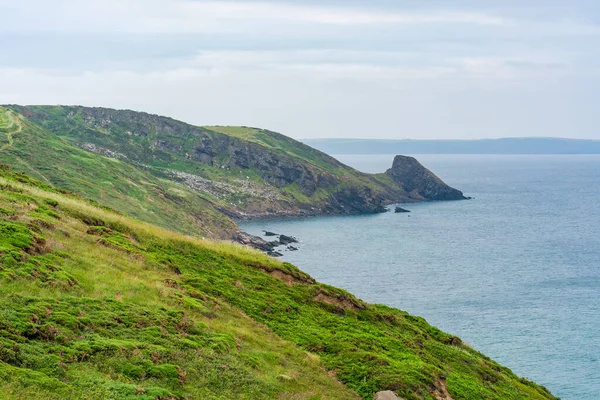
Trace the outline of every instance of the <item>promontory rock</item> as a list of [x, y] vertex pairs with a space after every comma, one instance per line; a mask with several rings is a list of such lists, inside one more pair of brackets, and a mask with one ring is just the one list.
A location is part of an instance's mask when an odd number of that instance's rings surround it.
[[386, 171], [386, 174], [392, 178], [394, 182], [403, 188], [411, 199], [418, 200], [461, 200], [466, 199], [462, 192], [447, 185], [438, 177], [413, 157], [400, 155], [397, 155], [394, 159], [392, 167]]

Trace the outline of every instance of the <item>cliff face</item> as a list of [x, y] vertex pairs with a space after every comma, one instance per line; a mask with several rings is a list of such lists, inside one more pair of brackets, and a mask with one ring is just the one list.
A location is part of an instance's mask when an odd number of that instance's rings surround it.
[[339, 184], [339, 180], [334, 175], [313, 167], [307, 163], [302, 163], [284, 154], [277, 154], [258, 144], [247, 142], [221, 134], [205, 134], [195, 145], [192, 153], [188, 155], [189, 159], [213, 166], [217, 168], [233, 168], [253, 170], [267, 183], [278, 188], [282, 188], [295, 182], [303, 194], [311, 197], [319, 188], [328, 188]]
[[413, 157], [398, 155], [394, 158], [392, 167], [386, 171], [386, 174], [392, 178], [399, 186], [403, 188], [411, 199], [420, 200], [461, 200], [466, 199], [462, 192], [447, 185], [439, 178], [419, 162]]

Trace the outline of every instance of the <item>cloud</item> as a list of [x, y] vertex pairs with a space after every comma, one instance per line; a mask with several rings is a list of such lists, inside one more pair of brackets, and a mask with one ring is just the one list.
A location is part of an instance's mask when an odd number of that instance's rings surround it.
[[356, 1], [345, 2], [289, 1], [262, 1], [100, 0], [22, 0], [0, 3], [0, 47], [7, 56], [0, 60], [0, 103], [83, 104], [142, 110], [171, 116], [198, 124], [240, 124], [266, 127], [297, 137], [339, 136], [356, 137], [474, 137], [550, 135], [563, 136], [596, 136], [596, 108], [600, 91], [599, 51], [596, 45], [599, 32], [589, 9], [550, 0], [533, 4], [512, 1], [495, 4], [468, 0], [420, 2]]
[[464, 9], [457, 8], [448, 3], [437, 3], [435, 8], [423, 6], [419, 8], [395, 7], [383, 9], [366, 2], [359, 6], [356, 2], [331, 4], [326, 2], [316, 3], [249, 1], [142, 0], [105, 0], [101, 1], [63, 0], [22, 0], [0, 4], [0, 14], [7, 16], [0, 27], [0, 32], [56, 32], [121, 34], [189, 34], [253, 32], [266, 33], [274, 29], [292, 32], [300, 26], [330, 27], [334, 28], [355, 27], [366, 29], [374, 27], [455, 26], [484, 27], [502, 29], [518, 29], [531, 34], [552, 34], [582, 36], [595, 36], [600, 34], [600, 27], [586, 20], [556, 15], [551, 20], [546, 16], [529, 15], [518, 17], [510, 14], [510, 8], [501, 8], [502, 12], [486, 10], [480, 6], [478, 11], [472, 7]]
[[322, 80], [365, 80], [378, 81], [387, 80], [461, 78], [498, 79], [539, 79], [562, 76], [568, 73], [569, 64], [565, 59], [542, 53], [533, 53], [525, 55], [477, 57], [468, 56], [462, 57], [447, 56], [425, 57], [421, 53], [405, 52], [375, 51], [324, 50], [248, 51], [205, 51], [192, 58], [189, 67], [209, 71], [215, 75], [235, 74], [239, 71], [259, 70], [269, 72], [285, 73], [295, 77], [301, 76]]
[[302, 23], [328, 25], [375, 25], [454, 24], [503, 25], [508, 22], [500, 17], [483, 13], [447, 11], [401, 12], [397, 11], [383, 12], [367, 6], [361, 8], [306, 5], [282, 2], [256, 2], [165, 0], [132, 0], [128, 1], [106, 0], [101, 2], [74, 0], [58, 0], [51, 2], [36, 0], [20, 0], [3, 6], [3, 14], [13, 17], [5, 19], [0, 31], [9, 32], [28, 31], [51, 32], [76, 32], [175, 33], [238, 32], [250, 27], [265, 24], [281, 26], [286, 23]]

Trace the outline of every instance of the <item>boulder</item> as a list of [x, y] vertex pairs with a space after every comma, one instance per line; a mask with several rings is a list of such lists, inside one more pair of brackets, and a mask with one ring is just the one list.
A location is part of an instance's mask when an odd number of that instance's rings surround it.
[[374, 395], [374, 400], [402, 400], [401, 398], [396, 395], [393, 391], [383, 391], [379, 392]]

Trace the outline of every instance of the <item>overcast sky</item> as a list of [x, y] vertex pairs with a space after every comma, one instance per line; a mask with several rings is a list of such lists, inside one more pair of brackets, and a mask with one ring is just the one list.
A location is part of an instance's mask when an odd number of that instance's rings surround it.
[[245, 125], [268, 128], [296, 138], [350, 137], [355, 138], [472, 138], [526, 136], [552, 136], [600, 139], [600, 3], [596, 0], [411, 0], [279, 1], [117, 0], [0, 0], [0, 103], [37, 104], [77, 104], [139, 110], [166, 115], [195, 124]]

